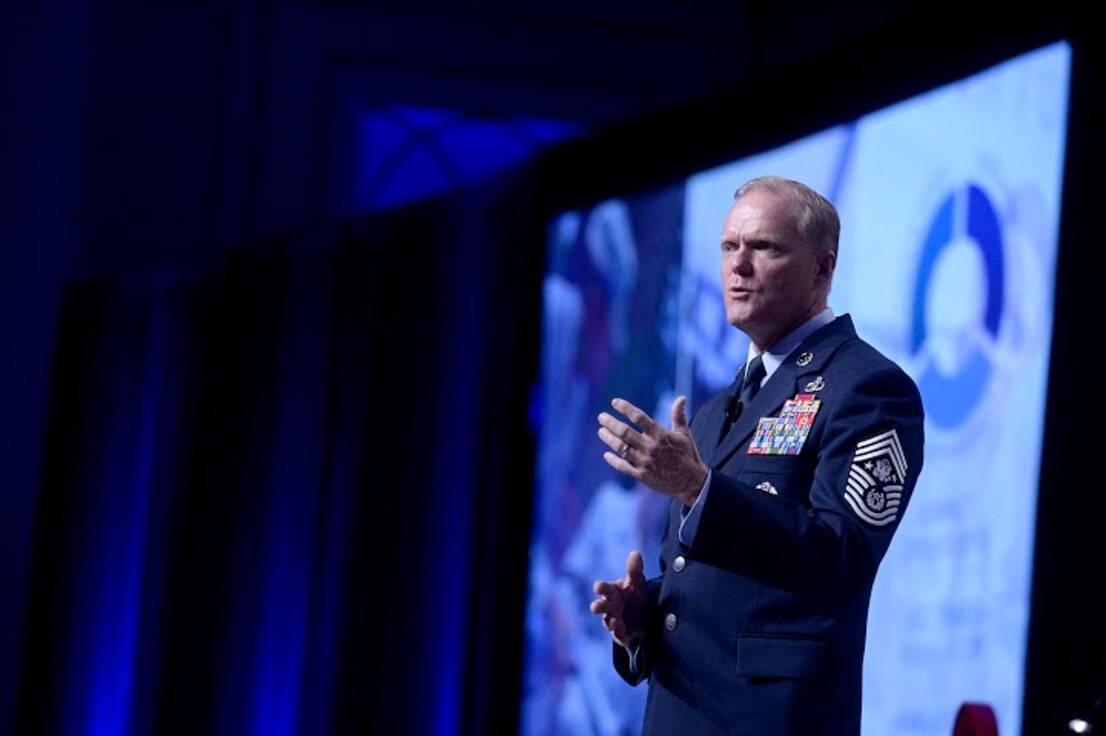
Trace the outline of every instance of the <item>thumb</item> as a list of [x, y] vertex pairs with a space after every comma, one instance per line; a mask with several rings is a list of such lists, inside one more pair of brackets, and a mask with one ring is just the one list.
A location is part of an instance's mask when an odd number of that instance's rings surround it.
[[676, 398], [671, 407], [671, 425], [673, 430], [686, 430], [688, 426], [685, 412], [687, 400], [686, 396], [681, 395]]
[[644, 566], [642, 554], [637, 550], [629, 552], [626, 565], [627, 578], [632, 582], [641, 581], [644, 577]]

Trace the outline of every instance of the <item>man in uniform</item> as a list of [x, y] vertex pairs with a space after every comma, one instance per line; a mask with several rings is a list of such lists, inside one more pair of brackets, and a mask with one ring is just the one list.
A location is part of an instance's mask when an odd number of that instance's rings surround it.
[[711, 398], [687, 424], [685, 396], [673, 401], [669, 429], [621, 397], [599, 416], [599, 438], [610, 448], [603, 456], [612, 467], [671, 499], [658, 577], [646, 581], [640, 551], [630, 551], [623, 579], [596, 582], [590, 607], [613, 637], [615, 668], [629, 684], [649, 683], [644, 734], [703, 734], [838, 734], [854, 736], [860, 732], [861, 680], [869, 600], [877, 570], [906, 509], [923, 460], [923, 407], [915, 383], [895, 364], [857, 336], [849, 315], [835, 316], [828, 306], [841, 226], [834, 205], [802, 183], [777, 177], [760, 177], [741, 186], [723, 224], [719, 257], [727, 319], [751, 339], [748, 361], [729, 389]]

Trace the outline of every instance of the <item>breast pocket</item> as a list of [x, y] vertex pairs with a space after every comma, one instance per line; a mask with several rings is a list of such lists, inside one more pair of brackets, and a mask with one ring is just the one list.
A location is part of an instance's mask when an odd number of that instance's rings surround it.
[[797, 456], [775, 455], [767, 456], [745, 455], [739, 471], [738, 479], [743, 482], [771, 495], [777, 495], [793, 499], [804, 503], [808, 502], [813, 476], [813, 469], [802, 455]]

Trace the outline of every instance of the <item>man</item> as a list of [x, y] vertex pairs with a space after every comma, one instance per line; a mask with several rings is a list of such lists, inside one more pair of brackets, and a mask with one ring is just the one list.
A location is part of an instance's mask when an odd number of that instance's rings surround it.
[[611, 449], [603, 455], [613, 468], [672, 498], [658, 577], [645, 581], [640, 551], [631, 551], [624, 579], [597, 582], [591, 607], [614, 638], [615, 669], [632, 685], [648, 679], [649, 693], [644, 726], [645, 734], [761, 734], [859, 734], [862, 666], [870, 594], [877, 569], [900, 522], [923, 463], [923, 407], [915, 384], [901, 369], [857, 336], [848, 314], [835, 318], [828, 305], [840, 227], [834, 206], [801, 182], [764, 176], [741, 186], [724, 223], [720, 244], [721, 278], [728, 321], [751, 338], [749, 361], [730, 389], [710, 399], [687, 425], [684, 396], [672, 402], [670, 430], [627, 401], [616, 397], [611, 406], [629, 422], [605, 411], [599, 417], [599, 438]]

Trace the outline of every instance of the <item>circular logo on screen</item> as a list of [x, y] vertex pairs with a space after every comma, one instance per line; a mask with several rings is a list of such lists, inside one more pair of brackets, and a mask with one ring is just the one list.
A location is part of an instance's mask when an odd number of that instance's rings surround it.
[[997, 341], [1003, 312], [1005, 273], [1001, 224], [993, 204], [982, 188], [975, 184], [968, 184], [944, 196], [932, 219], [922, 249], [912, 306], [911, 354], [920, 360], [919, 386], [924, 398], [927, 415], [938, 427], [951, 428], [962, 424], [982, 400], [992, 373], [991, 348]]

